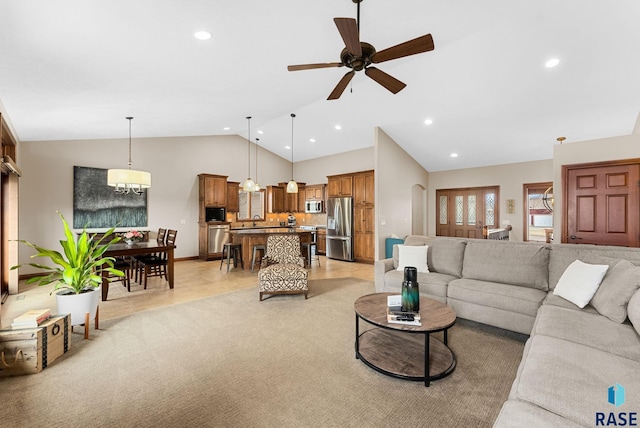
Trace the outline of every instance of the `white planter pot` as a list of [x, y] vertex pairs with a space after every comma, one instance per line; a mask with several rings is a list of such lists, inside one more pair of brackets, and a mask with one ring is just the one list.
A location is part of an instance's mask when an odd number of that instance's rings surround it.
[[71, 325], [73, 326], [83, 324], [85, 323], [85, 315], [88, 311], [90, 315], [90, 321], [94, 320], [96, 316], [97, 310], [101, 295], [101, 286], [92, 291], [79, 294], [56, 294], [57, 308], [57, 313], [61, 315], [66, 314], [71, 314]]

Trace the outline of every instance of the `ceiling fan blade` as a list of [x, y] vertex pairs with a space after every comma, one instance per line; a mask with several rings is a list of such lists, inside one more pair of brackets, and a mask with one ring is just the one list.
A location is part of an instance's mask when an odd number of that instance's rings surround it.
[[407, 85], [386, 73], [374, 67], [369, 67], [365, 69], [365, 74], [372, 79], [387, 89], [391, 92], [395, 94], [402, 90]]
[[288, 71], [298, 71], [303, 70], [323, 68], [340, 67], [344, 65], [343, 63], [339, 62], [335, 62], [331, 63], [320, 63], [310, 64], [294, 65], [290, 65], [287, 67]]
[[392, 47], [385, 49], [374, 54], [370, 60], [374, 63], [380, 63], [386, 61], [434, 50], [434, 45], [432, 35], [428, 34]]
[[331, 93], [327, 99], [328, 100], [332, 100], [340, 98], [341, 95], [355, 74], [355, 71], [351, 70], [345, 74]]
[[356, 20], [352, 18], [334, 18], [334, 21], [349, 53], [357, 57], [363, 56], [359, 38], [359, 32]]

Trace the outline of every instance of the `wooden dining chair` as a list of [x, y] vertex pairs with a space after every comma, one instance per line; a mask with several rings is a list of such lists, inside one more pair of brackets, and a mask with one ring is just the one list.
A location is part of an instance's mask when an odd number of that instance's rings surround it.
[[[143, 288], [147, 289], [147, 278], [156, 276], [163, 277], [168, 281], [167, 266], [168, 265], [167, 252], [157, 254], [159, 255], [155, 258], [143, 259], [139, 260], [140, 269], [139, 269], [141, 277], [140, 280], [143, 284]], [[177, 230], [168, 229], [166, 234], [165, 245], [175, 245], [177, 234]]]
[[[135, 282], [142, 283], [142, 278], [141, 271], [142, 267], [141, 262], [146, 260], [147, 261], [153, 260], [158, 261], [161, 257], [161, 253], [155, 253], [153, 254], [148, 254], [134, 257], [134, 266], [133, 268], [135, 272]], [[157, 234], [156, 240], [158, 244], [164, 244], [166, 239], [167, 229], [163, 228], [159, 228]]]

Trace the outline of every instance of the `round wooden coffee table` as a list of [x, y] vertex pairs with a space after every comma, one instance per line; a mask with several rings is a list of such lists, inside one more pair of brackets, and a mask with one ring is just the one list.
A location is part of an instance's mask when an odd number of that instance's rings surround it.
[[[432, 299], [420, 297], [421, 326], [390, 323], [387, 322], [387, 297], [395, 293], [375, 293], [360, 297], [354, 302], [355, 314], [355, 351], [356, 357], [372, 368], [386, 375], [407, 380], [423, 381], [428, 388], [430, 381], [446, 377], [454, 371], [456, 364], [454, 352], [448, 347], [447, 331], [455, 324], [456, 315], [453, 309], [444, 304]], [[360, 333], [360, 319], [376, 327]], [[430, 334], [443, 331], [443, 341], [439, 340]]]

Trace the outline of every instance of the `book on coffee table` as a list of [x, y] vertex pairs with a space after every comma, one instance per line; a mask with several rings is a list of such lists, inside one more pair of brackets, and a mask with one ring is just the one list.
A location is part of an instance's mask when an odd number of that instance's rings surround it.
[[422, 326], [419, 312], [406, 312], [395, 310], [389, 306], [387, 309], [387, 320], [389, 323], [393, 323]]
[[36, 327], [51, 316], [51, 309], [33, 309], [15, 318], [11, 325], [12, 328], [27, 328]]

